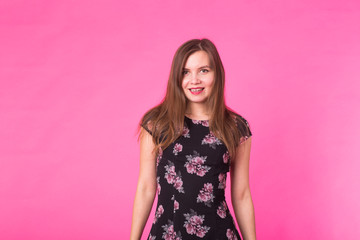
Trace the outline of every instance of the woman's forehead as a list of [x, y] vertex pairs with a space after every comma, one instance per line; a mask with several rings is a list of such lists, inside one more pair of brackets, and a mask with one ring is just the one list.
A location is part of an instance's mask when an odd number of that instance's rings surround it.
[[194, 69], [206, 67], [210, 67], [210, 61], [208, 55], [205, 51], [198, 51], [189, 56], [185, 64], [184, 68], [194, 68]]

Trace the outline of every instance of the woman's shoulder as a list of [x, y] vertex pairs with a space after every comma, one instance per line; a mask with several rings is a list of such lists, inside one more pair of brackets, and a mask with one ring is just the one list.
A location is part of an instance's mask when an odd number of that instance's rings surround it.
[[152, 135], [153, 135], [153, 124], [156, 114], [155, 116], [154, 110], [148, 110], [143, 116], [140, 121], [140, 126], [141, 126], [148, 132]]
[[158, 130], [159, 128], [159, 121], [161, 118], [160, 113], [159, 106], [155, 106], [147, 111], [142, 117], [140, 121], [140, 126], [141, 126], [152, 135], [154, 135], [155, 130]]
[[237, 121], [237, 122], [241, 122], [242, 121], [248, 124], [248, 122], [246, 118], [242, 115], [236, 112], [232, 112], [231, 114], [232, 114], [233, 119]]
[[248, 136], [249, 138], [252, 134], [251, 130], [250, 129], [250, 125], [247, 119], [242, 115], [234, 111], [230, 111], [230, 114], [235, 121], [237, 127], [243, 136]]
[[165, 127], [162, 125], [164, 124], [161, 120], [161, 119], [156, 112], [147, 112], [142, 118], [140, 122], [140, 126], [142, 127], [155, 138], [156, 138], [161, 142], [167, 139], [167, 137], [165, 133]]
[[152, 124], [151, 120], [145, 120], [143, 118], [140, 124], [144, 129], [152, 135], [153, 135], [152, 130]]

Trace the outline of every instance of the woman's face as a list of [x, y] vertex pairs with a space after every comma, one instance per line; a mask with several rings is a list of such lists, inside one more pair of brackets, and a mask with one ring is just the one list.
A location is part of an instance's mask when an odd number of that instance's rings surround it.
[[[214, 70], [210, 68], [210, 61], [207, 52], [200, 50], [202, 51], [197, 51], [190, 55], [187, 60], [184, 68], [182, 86], [185, 95], [190, 102], [203, 103], [210, 96], [214, 82]], [[195, 89], [197, 91], [191, 91]]]

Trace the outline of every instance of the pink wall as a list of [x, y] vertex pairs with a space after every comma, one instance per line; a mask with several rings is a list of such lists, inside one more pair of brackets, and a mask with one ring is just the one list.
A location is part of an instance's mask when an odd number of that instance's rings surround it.
[[[0, 239], [18, 240], [67, 239], [128, 239], [139, 164], [139, 146], [134, 135], [138, 122], [145, 111], [159, 102], [163, 97], [172, 57], [177, 47], [187, 39], [207, 37], [215, 42], [226, 69], [226, 103], [248, 119], [253, 133], [250, 172], [251, 187], [255, 208], [258, 239], [359, 239], [360, 206], [359, 202], [360, 116], [360, 6], [359, 1], [287, 1], [187, 1], [88, 1], [12, 0], [0, 2]], [[148, 234], [153, 216], [152, 212], [144, 235]]]

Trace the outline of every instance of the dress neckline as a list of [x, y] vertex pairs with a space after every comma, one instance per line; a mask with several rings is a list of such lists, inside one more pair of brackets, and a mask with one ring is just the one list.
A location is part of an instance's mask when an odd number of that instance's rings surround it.
[[185, 115], [184, 114], [185, 118], [186, 118], [193, 121], [200, 121], [207, 122], [210, 120], [200, 120], [192, 119], [188, 117]]

